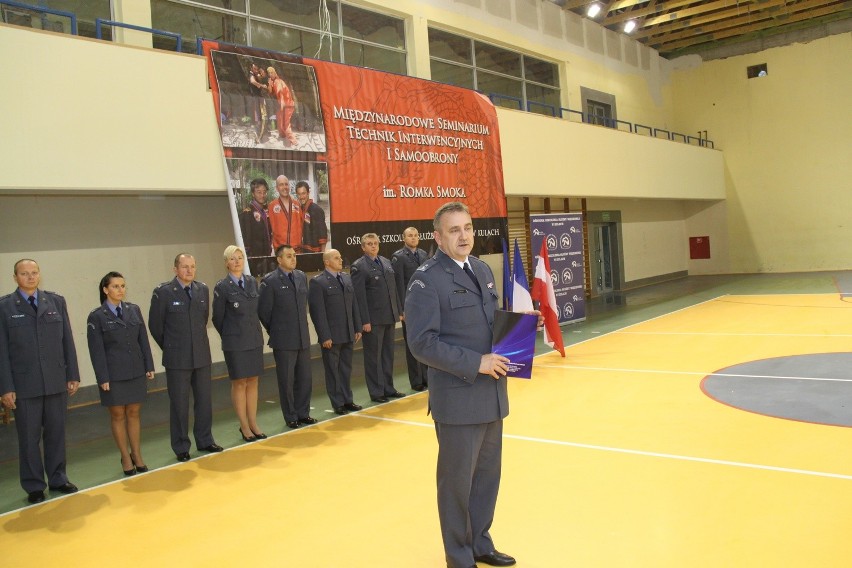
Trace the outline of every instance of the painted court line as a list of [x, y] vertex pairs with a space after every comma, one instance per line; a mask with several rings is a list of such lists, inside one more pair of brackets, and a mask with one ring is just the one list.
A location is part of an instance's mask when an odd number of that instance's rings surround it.
[[721, 332], [694, 332], [690, 331], [674, 332], [617, 331], [612, 333], [626, 334], [647, 335], [679, 335], [702, 336], [734, 336], [757, 337], [817, 337], [821, 338], [842, 337], [852, 337], [852, 334], [831, 334], [825, 333], [813, 334], [791, 333], [743, 333]]
[[540, 367], [558, 369], [566, 369], [608, 372], [631, 373], [669, 374], [680, 375], [692, 375], [704, 377], [714, 376], [744, 378], [792, 380], [824, 381], [831, 382], [852, 382], [852, 379], [823, 377], [786, 376], [776, 375], [762, 375], [706, 372], [644, 369], [609, 368], [603, 367], [589, 367], [570, 365], [551, 365], [536, 363], [535, 366]]
[[[702, 463], [759, 470], [846, 480], [852, 481], [852, 475], [839, 474], [835, 473], [765, 465], [680, 455], [654, 452], [562, 441], [508, 434], [504, 434], [503, 438], [546, 444], [617, 453], [682, 461]], [[433, 424], [426, 424], [418, 422], [362, 414], [358, 414], [359, 417], [413, 426], [433, 428]]]

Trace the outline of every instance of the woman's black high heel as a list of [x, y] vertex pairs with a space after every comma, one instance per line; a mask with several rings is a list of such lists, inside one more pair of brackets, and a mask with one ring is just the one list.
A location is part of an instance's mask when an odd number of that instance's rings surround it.
[[241, 427], [238, 427], [238, 431], [239, 431], [242, 438], [245, 442], [253, 442], [257, 440], [258, 439], [256, 436], [252, 436], [248, 437], [243, 434]]
[[[149, 471], [149, 470], [148, 466], [142, 465], [137, 464], [136, 460], [132, 454], [130, 454], [130, 457], [135, 467], [135, 472], [138, 473], [144, 473]], [[127, 474], [127, 472], [124, 473]]]

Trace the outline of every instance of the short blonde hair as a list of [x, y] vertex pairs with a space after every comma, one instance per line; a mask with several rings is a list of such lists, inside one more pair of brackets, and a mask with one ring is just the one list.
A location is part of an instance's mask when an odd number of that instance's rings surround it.
[[239, 251], [243, 256], [245, 260], [246, 254], [243, 248], [235, 245], [229, 245], [224, 251], [224, 260], [226, 264], [234, 254], [235, 252]]

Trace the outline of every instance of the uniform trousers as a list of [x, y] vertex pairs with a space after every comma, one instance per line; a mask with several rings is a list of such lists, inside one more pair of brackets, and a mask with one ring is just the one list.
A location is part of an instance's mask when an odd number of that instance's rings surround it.
[[427, 366], [417, 360], [411, 352], [408, 346], [407, 327], [403, 320], [402, 325], [403, 334], [405, 342], [409, 381], [412, 388], [427, 385]]
[[298, 350], [274, 349], [273, 352], [276, 363], [276, 372], [281, 408], [286, 423], [296, 421], [300, 418], [307, 418], [310, 414], [310, 404], [312, 388], [312, 380], [310, 368], [310, 350], [307, 348]]
[[368, 390], [371, 398], [379, 398], [393, 394], [396, 390], [393, 384], [394, 336], [395, 324], [378, 325], [372, 324], [370, 333], [362, 334], [365, 369], [365, 373]]
[[474, 556], [490, 554], [495, 548], [489, 532], [494, 516], [501, 475], [502, 437], [503, 419], [488, 423], [468, 425], [458, 425], [435, 422], [439, 447], [437, 470], [437, 494], [439, 517], [448, 568], [468, 568], [474, 565]]
[[[62, 392], [56, 394], [26, 398], [18, 398], [16, 402], [15, 417], [19, 448], [19, 473], [21, 486], [25, 492], [30, 493], [45, 490], [46, 486], [57, 487], [68, 483], [66, 472], [66, 457], [65, 436], [68, 392]], [[42, 439], [44, 443], [44, 459], [42, 458], [41, 445]], [[45, 473], [48, 478], [45, 485]]]
[[340, 344], [333, 343], [330, 349], [322, 348], [322, 358], [324, 367], [326, 391], [333, 408], [338, 410], [345, 404], [354, 402], [350, 383], [353, 357], [353, 342]]
[[191, 369], [176, 369], [166, 368], [167, 386], [170, 402], [170, 425], [171, 447], [175, 454], [188, 453], [190, 449], [189, 430], [189, 398], [191, 389], [193, 398], [193, 412], [194, 416], [193, 433], [197, 448], [203, 448], [214, 444], [214, 439], [212, 433], [212, 400], [211, 367], [207, 366]]

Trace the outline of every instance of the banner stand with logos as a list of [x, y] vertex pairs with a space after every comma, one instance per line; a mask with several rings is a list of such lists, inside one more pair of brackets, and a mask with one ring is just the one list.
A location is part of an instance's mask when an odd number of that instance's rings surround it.
[[546, 242], [548, 256], [558, 311], [560, 324], [573, 323], [586, 320], [586, 314], [584, 282], [583, 231], [581, 213], [561, 213], [530, 215], [531, 233], [530, 243], [535, 255], [533, 266], [538, 262], [538, 253], [541, 249], [542, 241]]

